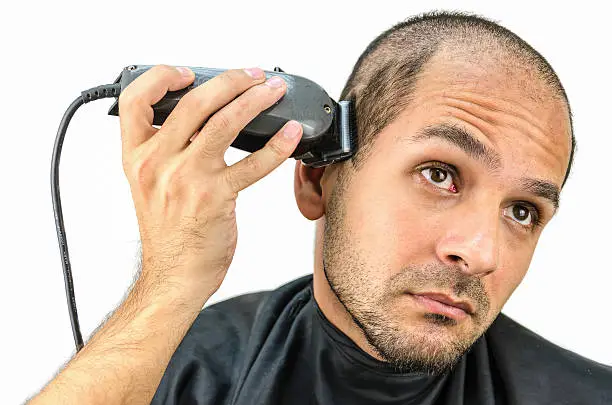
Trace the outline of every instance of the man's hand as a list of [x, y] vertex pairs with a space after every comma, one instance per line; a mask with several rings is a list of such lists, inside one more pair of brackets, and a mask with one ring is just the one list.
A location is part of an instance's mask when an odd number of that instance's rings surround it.
[[170, 90], [180, 90], [194, 81], [193, 72], [183, 74], [174, 67], [159, 65], [148, 70], [131, 83], [119, 96], [119, 108], [122, 137], [123, 166], [130, 185], [138, 219], [143, 251], [143, 271], [126, 299], [104, 325], [54, 379], [31, 401], [30, 405], [53, 404], [149, 404], [172, 355], [206, 301], [219, 287], [232, 260], [236, 245], [237, 230], [235, 218], [235, 206], [238, 193], [270, 172], [292, 154], [301, 136], [302, 129], [298, 122], [289, 122], [260, 150], [229, 167], [224, 163], [224, 154], [241, 129], [261, 112], [275, 103], [287, 91], [283, 80], [273, 78], [264, 83], [265, 77], [261, 69], [227, 71], [185, 94], [160, 129], [153, 127], [153, 106]]
[[[135, 80], [120, 94], [119, 107], [121, 121], [124, 170], [129, 181], [138, 219], [143, 251], [143, 281], [158, 286], [174, 286], [200, 296], [219, 287], [232, 260], [235, 251], [237, 235], [235, 208], [238, 192], [259, 180], [287, 159], [297, 146], [301, 133], [301, 126], [295, 122], [290, 123], [270, 140], [266, 146], [230, 167], [224, 162], [224, 154], [241, 129], [259, 114], [279, 100], [286, 90], [286, 85], [279, 77], [264, 82], [264, 73], [261, 69], [227, 71], [189, 92], [183, 97], [159, 130], [152, 127], [153, 111], [151, 106], [160, 100], [168, 90], [177, 90], [191, 83], [194, 77], [192, 71], [183, 76], [177, 69], [167, 66], [155, 66]], [[201, 131], [196, 132], [206, 118], [208, 121]]]

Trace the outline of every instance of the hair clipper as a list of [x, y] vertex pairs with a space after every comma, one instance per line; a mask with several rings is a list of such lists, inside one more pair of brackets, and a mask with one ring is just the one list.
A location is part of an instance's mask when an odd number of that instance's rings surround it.
[[[307, 166], [320, 167], [344, 160], [352, 156], [356, 148], [356, 124], [353, 101], [333, 101], [321, 86], [303, 77], [286, 73], [276, 67], [273, 72], [265, 71], [266, 78], [276, 75], [284, 79], [288, 87], [282, 98], [251, 121], [238, 135], [231, 146], [245, 151], [252, 152], [261, 149], [270, 138], [279, 131], [284, 124], [290, 120], [297, 120], [303, 126], [303, 135], [291, 157], [303, 161]], [[181, 90], [168, 92], [159, 102], [152, 106], [154, 113], [153, 125], [162, 125], [182, 96], [194, 88], [225, 71], [225, 69], [198, 67], [188, 67], [196, 74], [193, 83]], [[153, 66], [149, 65], [132, 65], [124, 68], [114, 83], [121, 85], [121, 92], [135, 79]], [[109, 111], [109, 115], [119, 116], [118, 95], [117, 99]]]

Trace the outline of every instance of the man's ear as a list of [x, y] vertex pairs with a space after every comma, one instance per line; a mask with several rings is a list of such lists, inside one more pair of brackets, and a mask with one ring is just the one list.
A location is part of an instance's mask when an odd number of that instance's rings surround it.
[[325, 214], [325, 205], [323, 181], [325, 172], [328, 167], [324, 166], [319, 168], [314, 168], [304, 165], [301, 161], [297, 160], [296, 162], [294, 178], [294, 189], [296, 201], [300, 211], [308, 220], [317, 220]]

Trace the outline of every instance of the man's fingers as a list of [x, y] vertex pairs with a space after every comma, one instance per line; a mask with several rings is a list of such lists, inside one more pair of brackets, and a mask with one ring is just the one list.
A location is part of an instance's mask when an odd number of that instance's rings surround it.
[[297, 121], [289, 121], [281, 130], [270, 139], [262, 149], [252, 153], [240, 161], [229, 167], [225, 170], [226, 180], [232, 192], [237, 193], [256, 182], [268, 174], [281, 164], [292, 154], [300, 140], [303, 132], [302, 127]]
[[[265, 77], [264, 71], [258, 68], [250, 69], [234, 69], [225, 71], [193, 89], [183, 96], [164, 123], [161, 129], [156, 135], [164, 145], [164, 147], [176, 152], [184, 149], [190, 138], [202, 125], [209, 117], [251, 87], [264, 81]], [[232, 117], [227, 119], [233, 121]]]
[[187, 148], [190, 153], [194, 152], [198, 156], [217, 156], [222, 159], [226, 151], [242, 129], [259, 114], [264, 110], [270, 107], [280, 99], [286, 91], [286, 83], [278, 77], [272, 77], [264, 83], [251, 87], [242, 94], [214, 114], [208, 121], [200, 133]]
[[129, 84], [121, 93], [119, 97], [119, 111], [123, 148], [124, 152], [129, 152], [147, 140], [159, 130], [152, 126], [154, 114], [152, 106], [161, 100], [168, 91], [174, 91], [184, 88], [192, 82], [195, 76], [188, 68], [185, 75], [177, 68], [166, 65], [156, 65], [143, 73]]

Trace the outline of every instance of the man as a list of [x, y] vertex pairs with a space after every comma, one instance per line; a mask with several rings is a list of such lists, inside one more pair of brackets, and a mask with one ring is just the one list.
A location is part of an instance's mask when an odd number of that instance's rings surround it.
[[341, 96], [356, 101], [359, 152], [351, 159], [328, 167], [313, 169], [296, 162], [294, 195], [302, 215], [317, 222], [314, 275], [296, 280], [274, 291], [248, 294], [199, 310], [222, 282], [233, 257], [236, 241], [235, 203], [238, 193], [277, 167], [292, 153], [301, 136], [301, 127], [290, 121], [265, 147], [228, 168], [222, 157], [242, 127], [281, 97], [287, 87], [279, 78], [265, 81], [261, 69], [231, 70], [187, 93], [160, 129], [152, 127], [152, 106], [168, 91], [183, 88], [193, 81], [193, 73], [158, 65], [134, 81], [120, 96], [124, 170], [129, 180], [139, 222], [143, 253], [142, 271], [127, 299], [58, 376], [30, 403], [192, 404], [612, 404], [612, 369], [560, 348], [499, 313], [526, 273], [541, 231], [558, 208], [560, 191], [570, 170], [574, 147], [570, 108], [561, 83], [544, 58], [513, 33], [480, 17], [442, 13], [421, 15], [398, 24], [374, 40], [359, 59]]

